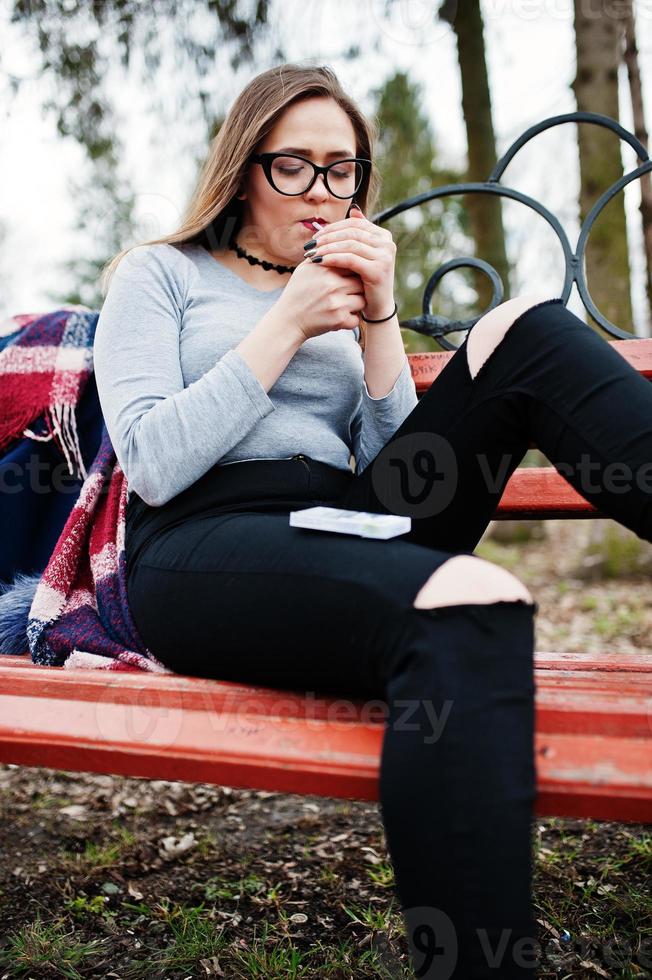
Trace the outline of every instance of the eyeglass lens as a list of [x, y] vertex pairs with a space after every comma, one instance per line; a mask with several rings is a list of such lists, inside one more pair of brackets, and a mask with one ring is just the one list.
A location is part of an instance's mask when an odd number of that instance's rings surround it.
[[[299, 159], [291, 157], [278, 157], [272, 161], [271, 173], [274, 185], [279, 191], [289, 194], [299, 194], [306, 191], [314, 175], [313, 168], [307, 163]], [[341, 161], [330, 167], [325, 177], [330, 192], [335, 196], [346, 197], [353, 196], [357, 190], [363, 175], [363, 168], [360, 163], [353, 161]]]

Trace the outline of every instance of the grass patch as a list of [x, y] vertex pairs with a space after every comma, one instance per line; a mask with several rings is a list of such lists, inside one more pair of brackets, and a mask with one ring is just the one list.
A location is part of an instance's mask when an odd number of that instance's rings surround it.
[[38, 973], [78, 980], [84, 976], [78, 969], [88, 963], [89, 959], [95, 959], [103, 950], [103, 942], [99, 940], [84, 942], [75, 940], [74, 929], [68, 931], [63, 920], [57, 920], [49, 923], [41, 921], [40, 913], [37, 909], [36, 919], [8, 937], [6, 945], [0, 952], [0, 968], [9, 970], [8, 976], [19, 977]]

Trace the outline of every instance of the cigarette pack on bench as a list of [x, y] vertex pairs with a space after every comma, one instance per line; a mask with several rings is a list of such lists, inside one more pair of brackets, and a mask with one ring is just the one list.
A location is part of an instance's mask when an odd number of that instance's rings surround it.
[[403, 516], [354, 511], [323, 506], [315, 506], [303, 510], [290, 512], [290, 526], [355, 535], [371, 538], [386, 539], [411, 531], [411, 518]]

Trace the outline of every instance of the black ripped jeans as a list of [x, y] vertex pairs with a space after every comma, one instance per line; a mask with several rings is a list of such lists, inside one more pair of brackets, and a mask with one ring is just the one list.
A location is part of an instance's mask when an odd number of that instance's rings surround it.
[[[530, 308], [515, 321], [474, 378], [469, 373], [465, 341], [377, 457], [358, 475], [308, 457], [218, 465], [163, 507], [149, 508], [133, 493], [128, 502], [126, 538], [129, 601], [143, 641], [170, 668], [184, 674], [362, 698], [383, 698], [388, 708], [380, 771], [381, 811], [417, 974], [424, 978], [509, 978], [535, 975], [537, 931], [531, 904], [531, 827], [536, 791], [534, 748], [534, 605], [522, 601], [470, 602], [429, 609], [414, 609], [416, 592], [453, 554], [472, 553], [492, 517], [508, 479], [533, 441], [584, 498], [647, 540], [652, 540], [652, 387], [608, 343], [555, 299]], [[318, 504], [410, 515], [412, 532], [385, 542], [289, 527], [288, 511]]]

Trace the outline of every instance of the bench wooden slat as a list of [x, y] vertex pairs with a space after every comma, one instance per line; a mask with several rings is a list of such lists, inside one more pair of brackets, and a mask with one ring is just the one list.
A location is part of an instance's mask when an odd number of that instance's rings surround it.
[[623, 672], [652, 673], [652, 655], [648, 653], [638, 653], [616, 654], [581, 652], [561, 652], [535, 651], [534, 657], [536, 666], [541, 670], [597, 671], [601, 673], [607, 673], [611, 671]]
[[518, 467], [508, 480], [493, 519], [534, 519], [592, 518], [605, 516], [572, 487], [570, 483], [553, 467]]
[[[536, 667], [542, 670], [594, 671], [605, 672], [613, 671], [624, 672], [631, 671], [652, 673], [652, 664], [651, 655], [645, 652], [621, 654], [595, 653], [576, 651], [569, 652], [535, 651], [534, 657]], [[20, 667], [32, 670], [43, 669], [31, 661], [30, 656], [26, 654], [17, 656], [1, 656], [0, 667]], [[138, 671], [131, 673], [112, 674], [108, 672], [102, 676], [114, 677], [117, 683], [119, 678], [120, 685], [128, 684], [132, 680], [141, 676]]]
[[649, 739], [629, 739], [608, 737], [554, 734], [536, 735], [536, 759], [539, 793], [535, 811], [542, 816], [570, 816], [603, 820], [630, 821], [646, 823], [652, 822], [652, 745]]
[[367, 799], [375, 798], [381, 730], [379, 725], [316, 719], [309, 721], [245, 710], [219, 713], [186, 707], [148, 707], [138, 704], [68, 700], [0, 695], [0, 761], [173, 780], [212, 782], [223, 785]]
[[[593, 670], [602, 672], [617, 671], [652, 672], [652, 655], [645, 652], [637, 652], [624, 654], [594, 653], [578, 651], [562, 652], [536, 650], [534, 654], [535, 666], [542, 669], [582, 671]], [[33, 663], [28, 652], [18, 656], [0, 656], [0, 667], [23, 667], [29, 669], [41, 670], [40, 666]], [[137, 670], [132, 673], [120, 673], [120, 686], [142, 676]], [[105, 672], [101, 676], [111, 676], [118, 680], [118, 675]]]
[[[20, 764], [171, 780], [206, 782], [233, 786], [368, 800], [376, 800], [382, 731], [381, 725], [317, 720], [308, 723], [295, 719], [238, 714], [223, 716], [218, 726], [208, 713], [185, 708], [166, 709], [163, 720], [158, 709], [131, 706], [127, 715], [120, 704], [38, 699], [38, 704], [22, 698], [0, 696], [0, 761]], [[649, 739], [537, 732], [535, 746], [538, 781], [537, 813], [649, 822], [652, 818], [652, 763]], [[67, 719], [62, 733], [61, 714]]]
[[[408, 354], [412, 374], [418, 395], [422, 395], [430, 386], [440, 372], [456, 352], [452, 351], [434, 352], [412, 353]], [[606, 340], [625, 360], [643, 376], [652, 380], [652, 344], [649, 337], [629, 340]]]
[[544, 688], [537, 684], [536, 703], [536, 728], [539, 733], [566, 734], [599, 734], [617, 737], [648, 738], [649, 763], [652, 767], [652, 731], [650, 727], [650, 711], [652, 704], [652, 687], [647, 693], [589, 690], [579, 690], [568, 687]]
[[[116, 703], [134, 703], [134, 698], [141, 698], [147, 704], [153, 703], [218, 711], [230, 711], [235, 706], [246, 705], [248, 697], [253, 697], [254, 710], [305, 717], [308, 709], [321, 719], [333, 713], [332, 702], [338, 699], [324, 697], [312, 698], [301, 693], [268, 689], [239, 683], [174, 675], [148, 675], [146, 684], [142, 672], [113, 672], [43, 668], [31, 661], [29, 654], [0, 658], [0, 693], [55, 698], [70, 698], [72, 690], [75, 699], [96, 701], [100, 696]], [[541, 653], [536, 650], [534, 658], [536, 684], [541, 690], [552, 689], [615, 692], [652, 695], [652, 654], [635, 654], [618, 657], [569, 653]], [[40, 676], [36, 685], [34, 671]]]
[[[377, 799], [378, 772], [384, 722], [379, 708], [344, 699], [307, 697], [301, 693], [181, 676], [98, 672], [37, 667], [25, 656], [0, 661], [0, 762], [186, 781], [202, 781], [233, 786], [372, 800]], [[652, 655], [636, 657], [638, 671], [612, 669], [601, 678], [596, 669], [556, 670], [549, 653], [546, 667], [535, 667], [538, 813], [652, 822]]]

